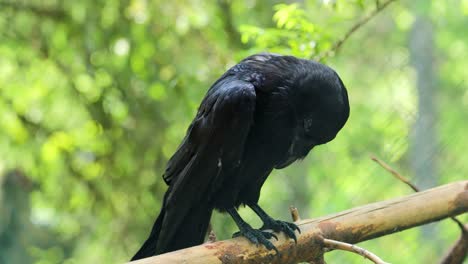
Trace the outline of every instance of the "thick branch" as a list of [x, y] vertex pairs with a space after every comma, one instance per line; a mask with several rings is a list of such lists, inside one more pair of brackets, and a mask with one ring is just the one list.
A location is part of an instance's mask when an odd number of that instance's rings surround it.
[[[407, 185], [413, 190], [416, 192], [420, 192], [420, 189], [409, 180], [403, 176], [391, 167], [391, 166], [372, 155], [371, 159], [377, 163], [393, 175], [393, 176]], [[463, 224], [463, 223], [456, 218], [455, 217], [451, 217], [451, 218], [460, 228], [464, 234], [468, 232], [466, 227]]]
[[141, 264], [178, 263], [293, 263], [320, 259], [323, 254], [323, 237], [352, 244], [393, 233], [467, 212], [468, 208], [468, 181], [460, 181], [403, 197], [381, 202], [366, 205], [321, 218], [304, 220], [297, 222], [302, 232], [299, 236], [297, 245], [291, 240], [279, 234], [279, 241], [274, 241], [275, 246], [279, 249], [280, 255], [276, 256], [273, 251], [269, 252], [262, 247], [255, 247], [244, 238], [238, 238], [205, 244], [141, 260], [134, 262]]

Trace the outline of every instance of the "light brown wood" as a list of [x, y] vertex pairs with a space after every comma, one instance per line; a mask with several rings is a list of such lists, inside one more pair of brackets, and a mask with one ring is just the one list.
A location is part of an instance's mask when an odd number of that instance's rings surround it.
[[468, 212], [468, 181], [460, 181], [403, 197], [366, 205], [328, 216], [312, 219], [308, 219], [297, 222], [302, 232], [298, 237], [298, 242], [296, 246], [293, 240], [286, 238], [283, 234], [278, 234], [279, 240], [274, 242], [281, 254], [277, 257], [274, 251], [267, 251], [261, 246], [257, 247], [242, 237], [205, 244], [136, 261], [131, 263], [140, 264], [191, 263], [196, 264], [227, 263], [295, 263], [306, 261], [319, 263], [323, 257], [323, 237], [352, 244], [397, 232], [424, 224]]

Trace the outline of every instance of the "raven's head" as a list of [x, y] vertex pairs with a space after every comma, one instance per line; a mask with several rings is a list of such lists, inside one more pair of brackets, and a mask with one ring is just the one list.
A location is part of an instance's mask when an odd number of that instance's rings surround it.
[[349, 103], [346, 88], [337, 73], [332, 69], [322, 64], [308, 60], [301, 60], [301, 63], [293, 69], [293, 73], [289, 82], [290, 87], [291, 104], [294, 109], [296, 120], [295, 135], [287, 155], [284, 159], [276, 168], [282, 168], [287, 166], [296, 160], [304, 158], [314, 146], [326, 143], [334, 139], [349, 117]]
[[316, 141], [317, 144], [323, 144], [328, 142], [333, 139], [346, 122], [349, 116], [349, 105], [347, 91], [342, 81], [336, 72], [327, 66], [316, 62], [303, 60], [304, 66], [299, 74], [295, 76], [295, 80], [292, 83], [294, 89], [291, 89], [294, 94], [293, 99], [293, 106], [295, 108], [299, 132], [303, 132], [304, 136]]

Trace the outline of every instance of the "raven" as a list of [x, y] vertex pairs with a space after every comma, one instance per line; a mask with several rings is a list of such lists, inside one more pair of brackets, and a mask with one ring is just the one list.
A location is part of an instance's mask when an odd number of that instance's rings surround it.
[[[349, 104], [346, 88], [337, 73], [329, 67], [314, 61], [267, 53], [249, 56], [231, 68], [218, 79], [207, 92], [182, 142], [168, 163], [163, 178], [169, 186], [164, 196], [162, 207], [148, 238], [132, 260], [143, 258], [196, 245], [203, 243], [213, 209], [229, 213], [239, 228], [238, 233], [256, 244], [260, 243], [270, 250], [277, 250], [269, 240], [277, 236], [266, 229], [283, 233], [296, 241], [295, 231], [301, 231], [295, 224], [273, 219], [258, 204], [261, 187], [272, 170], [284, 168], [297, 160], [305, 157], [313, 147], [331, 141], [346, 122], [349, 116]], [[241, 205], [248, 205], [261, 219], [264, 225], [259, 229], [254, 229], [242, 219], [236, 210]]]

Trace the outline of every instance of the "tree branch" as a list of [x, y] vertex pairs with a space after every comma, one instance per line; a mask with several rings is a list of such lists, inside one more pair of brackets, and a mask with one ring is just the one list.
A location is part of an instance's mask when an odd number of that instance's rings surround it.
[[[383, 161], [372, 155], [371, 159], [377, 163], [393, 175], [393, 176], [409, 186], [410, 188], [416, 192], [420, 192], [420, 189], [409, 180], [405, 177], [403, 176], [395, 170], [389, 165]], [[468, 233], [468, 231], [466, 227], [462, 222], [455, 217], [451, 217], [451, 218], [459, 227], [462, 231], [462, 233]]]
[[350, 36], [367, 23], [374, 17], [383, 10], [391, 3], [397, 1], [395, 0], [388, 0], [382, 3], [378, 2], [376, 4], [376, 8], [370, 13], [357, 22], [345, 33], [343, 37], [336, 41], [329, 50], [323, 52], [314, 58], [315, 60], [320, 61], [326, 57], [329, 57], [337, 53], [345, 42], [350, 38]]
[[278, 234], [279, 240], [273, 242], [280, 252], [278, 256], [262, 247], [255, 247], [242, 237], [205, 244], [136, 261], [135, 264], [184, 263], [295, 263], [303, 261], [312, 261], [323, 258], [324, 250], [323, 238], [331, 239], [353, 244], [443, 219], [452, 216], [468, 212], [468, 180], [445, 185], [425, 191], [386, 201], [366, 205], [328, 216], [312, 219], [304, 220], [297, 222], [302, 231], [296, 244], [291, 239], [287, 239], [283, 234]]
[[[455, 243], [442, 259], [441, 264], [462, 264], [466, 258], [468, 251], [468, 232], [464, 231], [461, 236], [459, 240]], [[463, 230], [468, 230], [468, 224], [466, 224]]]
[[355, 245], [329, 239], [324, 239], [323, 242], [324, 244], [327, 248], [336, 249], [347, 251], [351, 252], [356, 253], [368, 259], [377, 264], [389, 264], [378, 257], [378, 256], [369, 251]]
[[376, 157], [372, 155], [371, 159], [377, 163], [382, 167], [393, 175], [393, 176], [409, 186], [410, 188], [416, 192], [419, 192], [420, 190], [406, 178], [399, 173], [388, 165], [388, 164], [382, 161]]
[[290, 206], [290, 210], [291, 216], [293, 221], [296, 222], [301, 220], [301, 218], [299, 214], [299, 212], [297, 208], [293, 206]]
[[[442, 259], [441, 264], [462, 264], [467, 255], [468, 249], [468, 225], [463, 225], [456, 217], [452, 216], [451, 219], [458, 225], [461, 230], [461, 237], [451, 248]], [[372, 155], [371, 159], [380, 165], [386, 170], [388, 171], [394, 176], [412, 188], [415, 192], [419, 192], [421, 190], [409, 180], [403, 176], [395, 170], [390, 166], [376, 157]]]

